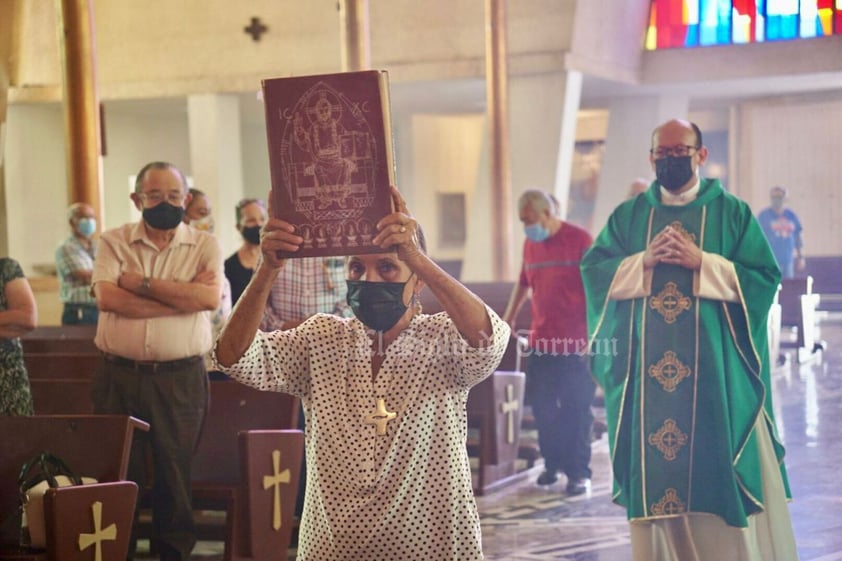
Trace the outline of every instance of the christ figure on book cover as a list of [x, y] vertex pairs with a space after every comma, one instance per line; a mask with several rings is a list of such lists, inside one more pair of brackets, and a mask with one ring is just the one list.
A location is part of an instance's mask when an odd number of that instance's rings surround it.
[[[311, 91], [300, 100], [293, 117], [293, 128], [292, 133], [294, 144], [299, 150], [300, 162], [303, 166], [303, 175], [312, 179], [312, 190], [303, 187], [300, 182], [296, 200], [303, 203], [301, 196], [312, 193], [313, 199], [309, 202], [314, 206], [309, 210], [326, 210], [335, 204], [339, 208], [358, 206], [348, 200], [355, 195], [368, 195], [367, 169], [359, 169], [358, 160], [371, 157], [370, 143], [371, 137], [361, 113], [349, 121], [344, 117], [343, 99], [323, 83], [320, 88]], [[340, 218], [329, 211], [321, 218]], [[355, 126], [363, 130], [350, 130], [346, 123]], [[357, 171], [363, 171], [363, 177], [354, 176]], [[362, 162], [364, 168], [371, 168], [370, 163]]]

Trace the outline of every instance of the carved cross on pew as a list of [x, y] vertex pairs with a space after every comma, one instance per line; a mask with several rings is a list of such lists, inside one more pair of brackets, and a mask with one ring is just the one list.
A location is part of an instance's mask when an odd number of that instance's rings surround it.
[[250, 25], [244, 28], [244, 32], [250, 35], [255, 42], [259, 42], [262, 34], [268, 31], [268, 27], [261, 22], [259, 17], [252, 17]]
[[368, 424], [375, 425], [377, 430], [377, 435], [385, 435], [387, 432], [387, 423], [396, 418], [396, 413], [386, 410], [385, 401], [383, 398], [377, 398], [375, 411], [365, 417], [365, 423]]
[[290, 470], [286, 469], [280, 472], [280, 450], [273, 450], [272, 455], [273, 475], [267, 475], [263, 477], [263, 487], [265, 490], [274, 487], [273, 510], [273, 529], [278, 531], [281, 527], [280, 483], [290, 484]]
[[117, 539], [117, 525], [113, 523], [104, 529], [101, 528], [102, 518], [102, 502], [97, 501], [90, 505], [93, 513], [94, 533], [90, 534], [80, 533], [78, 539], [78, 547], [80, 552], [93, 545], [95, 546], [95, 561], [102, 561], [102, 541], [113, 541]]
[[514, 385], [508, 384], [506, 387], [506, 400], [500, 406], [501, 412], [507, 415], [507, 443], [511, 444], [514, 443], [515, 437], [515, 413], [519, 408], [519, 404], [518, 400], [514, 394]]

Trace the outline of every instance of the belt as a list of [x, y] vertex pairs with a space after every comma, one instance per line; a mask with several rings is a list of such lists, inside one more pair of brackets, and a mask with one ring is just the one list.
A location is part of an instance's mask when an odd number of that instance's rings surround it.
[[105, 353], [104, 356], [105, 361], [122, 367], [132, 369], [138, 372], [147, 373], [171, 372], [183, 369], [199, 363], [203, 360], [201, 356], [193, 356], [181, 359], [166, 361], [138, 361], [115, 355]]

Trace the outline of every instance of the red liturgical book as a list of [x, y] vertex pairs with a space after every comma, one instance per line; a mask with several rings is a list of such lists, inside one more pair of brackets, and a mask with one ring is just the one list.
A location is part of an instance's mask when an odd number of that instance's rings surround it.
[[379, 252], [383, 250], [372, 244], [377, 222], [392, 211], [390, 188], [394, 183], [394, 155], [391, 130], [388, 79], [388, 72], [375, 70], [310, 76], [268, 79], [262, 81], [266, 120], [272, 188], [270, 194], [274, 216], [293, 224], [305, 241], [298, 252], [280, 254], [285, 257], [332, 256]]

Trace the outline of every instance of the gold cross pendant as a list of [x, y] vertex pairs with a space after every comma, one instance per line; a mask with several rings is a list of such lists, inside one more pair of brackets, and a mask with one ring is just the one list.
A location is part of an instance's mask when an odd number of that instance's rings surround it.
[[365, 423], [368, 424], [375, 425], [377, 430], [377, 435], [385, 435], [387, 432], [387, 423], [396, 418], [396, 412], [387, 411], [385, 404], [385, 400], [382, 398], [377, 398], [375, 412], [365, 416]]

